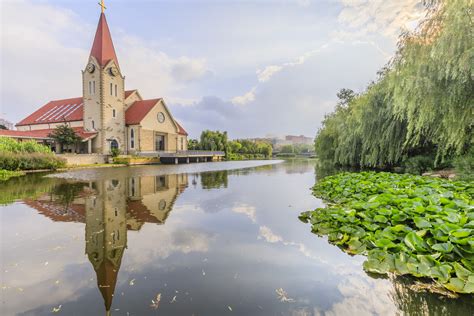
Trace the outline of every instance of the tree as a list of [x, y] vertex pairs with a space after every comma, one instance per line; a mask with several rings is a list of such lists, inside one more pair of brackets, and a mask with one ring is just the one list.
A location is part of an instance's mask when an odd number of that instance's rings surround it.
[[474, 83], [473, 70], [474, 54], [472, 0], [428, 0], [423, 3], [428, 6], [427, 16], [414, 32], [406, 32], [401, 35], [395, 57], [377, 73], [377, 80], [371, 83], [363, 93], [355, 94], [351, 89], [341, 89], [337, 95], [339, 99], [334, 112], [325, 117], [315, 139], [315, 149], [320, 160], [342, 166], [389, 168], [401, 165], [411, 157], [420, 156], [429, 157], [435, 166], [467, 153], [474, 143], [474, 113], [471, 108], [474, 103]]
[[337, 105], [337, 107], [339, 107], [346, 108], [350, 103], [356, 96], [356, 94], [352, 89], [342, 88], [337, 94], [339, 101]]
[[273, 149], [271, 144], [264, 142], [262, 142], [257, 144], [258, 149], [258, 153], [263, 155], [267, 158], [271, 157]]
[[0, 125], [0, 130], [8, 130], [8, 129], [5, 125], [1, 124]]
[[51, 138], [56, 142], [63, 148], [66, 146], [73, 145], [80, 141], [82, 138], [76, 134], [76, 132], [72, 128], [65, 124], [64, 125], [60, 125], [55, 128], [52, 133], [51, 133], [47, 136]]
[[188, 150], [198, 150], [200, 149], [200, 145], [198, 140], [194, 139], [189, 139], [188, 142]]
[[295, 152], [294, 147], [293, 145], [283, 145], [281, 148], [281, 153], [293, 153]]
[[221, 151], [226, 151], [228, 139], [227, 138], [227, 132], [225, 132], [205, 130], [201, 133], [200, 140], [200, 150]]

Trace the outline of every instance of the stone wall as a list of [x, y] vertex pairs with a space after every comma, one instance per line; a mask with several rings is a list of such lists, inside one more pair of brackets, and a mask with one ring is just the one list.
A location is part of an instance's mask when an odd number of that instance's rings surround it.
[[66, 160], [68, 166], [89, 165], [98, 164], [102, 164], [107, 162], [107, 155], [95, 154], [58, 154], [57, 156]]
[[139, 150], [142, 151], [154, 151], [155, 149], [154, 131], [141, 128], [139, 134]]

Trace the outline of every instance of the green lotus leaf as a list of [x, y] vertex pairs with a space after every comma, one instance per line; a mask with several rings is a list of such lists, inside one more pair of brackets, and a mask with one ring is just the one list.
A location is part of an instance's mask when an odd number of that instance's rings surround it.
[[470, 235], [471, 235], [472, 231], [471, 229], [461, 229], [451, 232], [451, 235], [455, 237], [460, 238], [466, 237]]
[[424, 251], [428, 248], [426, 244], [420, 236], [413, 232], [410, 232], [405, 236], [404, 241], [406, 245], [410, 248], [415, 251]]
[[382, 223], [386, 223], [388, 221], [387, 217], [386, 217], [382, 215], [378, 215], [374, 216], [374, 221], [377, 222]]
[[454, 246], [449, 242], [445, 243], [438, 243], [431, 246], [431, 248], [437, 251], [444, 253], [449, 253], [453, 250]]
[[423, 218], [419, 217], [415, 217], [414, 220], [415, 224], [417, 227], [422, 229], [427, 228], [431, 228], [432, 226], [430, 222]]

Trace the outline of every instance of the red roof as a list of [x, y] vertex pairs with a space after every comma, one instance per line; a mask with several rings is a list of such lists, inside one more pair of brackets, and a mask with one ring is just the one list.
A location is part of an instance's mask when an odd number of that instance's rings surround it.
[[114, 60], [117, 66], [119, 66], [114, 47], [109, 28], [107, 23], [106, 18], [103, 12], [100, 17], [98, 25], [93, 44], [90, 55], [95, 57], [101, 66], [105, 66], [110, 60]]
[[161, 99], [153, 99], [149, 100], [136, 101], [126, 110], [125, 117], [125, 121], [127, 125], [129, 125], [140, 124], [140, 123], [143, 119], [149, 112]]
[[127, 98], [136, 91], [137, 91], [136, 89], [134, 90], [129, 90], [125, 91], [125, 99]]
[[15, 125], [18, 126], [40, 124], [68, 122], [73, 121], [79, 121], [83, 120], [83, 100], [83, 97], [74, 98], [52, 101], [51, 101]]
[[[43, 129], [41, 130], [24, 131], [10, 130], [0, 130], [0, 136], [12, 137], [15, 138], [38, 139], [48, 139], [49, 137], [48, 135], [54, 131], [54, 129]], [[83, 127], [73, 127], [73, 129], [76, 133], [78, 135], [84, 140], [96, 135], [96, 132], [91, 132], [85, 131]]]
[[184, 128], [175, 120], [175, 122], [178, 127], [178, 134], [187, 136], [188, 134]]

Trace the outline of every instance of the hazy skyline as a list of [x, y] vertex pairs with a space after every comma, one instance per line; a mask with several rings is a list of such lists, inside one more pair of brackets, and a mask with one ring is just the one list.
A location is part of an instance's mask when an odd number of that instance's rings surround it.
[[[227, 130], [231, 138], [292, 134], [314, 136], [325, 114], [333, 110], [336, 100], [336, 92], [341, 88], [350, 88], [361, 92], [376, 76], [376, 72], [388, 61], [395, 51], [397, 37], [402, 28], [413, 28], [423, 12], [419, 1], [411, 0], [394, 1], [368, 0], [313, 1], [309, 0], [265, 1], [106, 1], [106, 13], [122, 72], [126, 77], [126, 90], [138, 89], [144, 98], [163, 97], [173, 113], [193, 137], [197, 137], [202, 129]], [[2, 23], [1, 40], [1, 52], [2, 72], [0, 117], [17, 122], [51, 100], [82, 96], [81, 70], [85, 67], [100, 13], [97, 1], [55, 1], [51, 0], [25, 1], [3, 0], [1, 4]]]

